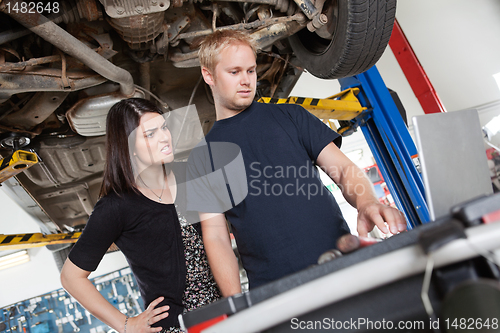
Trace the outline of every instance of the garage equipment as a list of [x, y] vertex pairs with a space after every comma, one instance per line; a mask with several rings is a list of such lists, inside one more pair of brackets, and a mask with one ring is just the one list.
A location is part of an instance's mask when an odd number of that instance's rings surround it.
[[342, 89], [357, 87], [361, 89], [357, 97], [362, 105], [369, 108], [356, 118], [350, 121], [352, 128], [360, 127], [362, 131], [380, 170], [392, 194], [397, 206], [406, 216], [408, 227], [412, 228], [423, 223], [430, 222], [429, 213], [425, 197], [422, 178], [417, 168], [418, 152], [401, 114], [405, 111], [398, 108], [394, 99], [375, 66], [361, 74], [349, 78], [339, 79]]
[[6, 180], [27, 169], [37, 163], [38, 163], [38, 159], [36, 153], [19, 149], [28, 145], [30, 141], [29, 137], [18, 134], [5, 137], [0, 140], [0, 146], [12, 149], [12, 153], [1, 160], [0, 161], [0, 184]]
[[[451, 214], [432, 223], [421, 225], [408, 232], [396, 235], [384, 241], [291, 275], [248, 292], [224, 299], [202, 308], [182, 315], [181, 321], [189, 333], [264, 332], [289, 332], [293, 330], [293, 325], [320, 322], [330, 325], [349, 325], [343, 328], [335, 327], [340, 331], [368, 332], [378, 329], [387, 332], [377, 325], [406, 325], [404, 332], [451, 332], [462, 314], [461, 309], [466, 309], [468, 317], [482, 323], [495, 321], [498, 333], [498, 314], [500, 310], [499, 259], [494, 253], [500, 251], [500, 192], [456, 207]], [[315, 327], [314, 332], [331, 331], [326, 325], [321, 327]], [[215, 320], [221, 321], [207, 328], [202, 327]], [[496, 216], [495, 222], [491, 222], [491, 216]], [[452, 304], [448, 300], [449, 296], [454, 298]], [[474, 298], [481, 299], [479, 303]]]
[[1, 183], [10, 178], [32, 166], [38, 162], [37, 154], [27, 151], [21, 150], [17, 150], [0, 161], [0, 183]]
[[[49, 293], [17, 302], [0, 309], [0, 333], [18, 332], [35, 333], [49, 333], [60, 332], [67, 333], [78, 332], [93, 333], [116, 332], [107, 325], [94, 317], [63, 289], [59, 289]], [[138, 289], [137, 282], [129, 267], [103, 276], [90, 279], [104, 298], [108, 299], [111, 304], [123, 313], [131, 316], [135, 316], [144, 310], [144, 305]]]
[[[261, 97], [257, 102], [276, 104], [295, 104], [300, 105], [320, 119], [326, 120], [333, 119], [344, 121], [348, 121], [353, 119], [360, 115], [364, 110], [368, 110], [366, 106], [362, 106], [356, 96], [359, 92], [359, 88], [349, 88], [335, 95], [322, 99], [298, 97], [290, 97], [286, 99], [277, 98]], [[341, 136], [348, 128], [335, 129]]]
[[447, 214], [452, 206], [471, 199], [493, 193], [493, 189], [490, 171], [485, 152], [483, 135], [477, 110], [464, 110], [455, 112], [436, 113], [413, 117], [413, 125], [416, 142], [420, 152], [419, 156], [424, 183], [427, 202], [432, 221]]
[[394, 55], [407, 79], [425, 114], [434, 113], [447, 112], [420, 62], [417, 57], [396, 18], [394, 22], [392, 34], [389, 43]]
[[75, 243], [81, 235], [81, 232], [71, 232], [73, 233], [49, 234], [46, 235], [41, 233], [18, 234], [14, 234], [8, 235], [0, 234], [0, 251], [4, 250], [21, 249], [46, 246], [46, 245], [61, 244]]

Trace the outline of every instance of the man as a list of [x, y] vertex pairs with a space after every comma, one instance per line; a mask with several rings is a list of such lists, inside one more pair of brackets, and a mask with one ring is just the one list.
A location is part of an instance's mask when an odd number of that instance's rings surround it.
[[[315, 165], [319, 166], [339, 185], [347, 201], [359, 211], [357, 226], [359, 235], [364, 236], [376, 225], [384, 232], [399, 233], [407, 228], [402, 212], [380, 204], [375, 196], [372, 185], [363, 172], [340, 151], [341, 137], [300, 106], [292, 105], [268, 105], [254, 102], [257, 81], [256, 68], [256, 50], [248, 36], [240, 32], [227, 30], [216, 32], [206, 38], [201, 47], [199, 54], [203, 78], [212, 90], [216, 111], [217, 121], [206, 137], [207, 144], [224, 142], [238, 145], [242, 154], [249, 192], [243, 201], [233, 200], [232, 208], [222, 213], [198, 205], [207, 255], [214, 276], [225, 297], [241, 292], [237, 260], [233, 253], [226, 225], [226, 216], [231, 224], [243, 265], [247, 272], [251, 289], [313, 265], [324, 251], [334, 248], [338, 237], [350, 232], [334, 198], [322, 184]], [[230, 193], [233, 175], [224, 174]], [[196, 177], [197, 166], [190, 169], [191, 177]], [[214, 160], [211, 156], [209, 164], [214, 168]]]

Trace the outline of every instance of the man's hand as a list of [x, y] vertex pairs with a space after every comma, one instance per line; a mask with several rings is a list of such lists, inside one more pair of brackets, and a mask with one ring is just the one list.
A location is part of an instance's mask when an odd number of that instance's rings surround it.
[[[403, 214], [397, 209], [381, 204], [376, 197], [372, 184], [363, 171], [345, 156], [334, 143], [330, 143], [322, 150], [317, 159], [317, 163], [342, 190], [343, 195], [349, 204], [358, 209], [357, 229], [360, 237], [365, 237], [376, 226], [384, 233], [390, 232], [394, 234], [406, 230], [406, 222]], [[389, 226], [388, 230], [386, 223]]]
[[357, 230], [360, 237], [367, 237], [368, 233], [376, 226], [385, 234], [389, 233], [395, 234], [406, 230], [406, 222], [402, 212], [392, 207], [384, 205], [378, 202], [372, 202], [363, 206], [358, 209]]

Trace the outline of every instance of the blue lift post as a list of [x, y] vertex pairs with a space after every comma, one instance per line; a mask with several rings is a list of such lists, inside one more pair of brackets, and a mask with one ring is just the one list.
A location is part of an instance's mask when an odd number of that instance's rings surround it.
[[379, 168], [399, 209], [405, 214], [409, 229], [429, 221], [429, 213], [425, 197], [422, 179], [413, 162], [412, 157], [417, 155], [417, 150], [400, 113], [375, 65], [367, 71], [352, 77], [339, 79], [342, 90], [357, 87], [361, 90], [357, 97], [362, 105], [369, 108], [355, 119], [353, 126], [360, 126]]

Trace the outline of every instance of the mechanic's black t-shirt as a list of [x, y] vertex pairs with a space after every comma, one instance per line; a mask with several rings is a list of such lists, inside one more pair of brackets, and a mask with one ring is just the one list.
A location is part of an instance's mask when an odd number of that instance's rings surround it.
[[[207, 145], [200, 144], [191, 154], [188, 163], [188, 179], [193, 180], [188, 182], [188, 210], [219, 213], [224, 211], [231, 224], [243, 265], [247, 272], [251, 288], [270, 282], [313, 265], [323, 252], [335, 248], [337, 237], [350, 232], [333, 195], [323, 184], [314, 163], [321, 151], [332, 141], [339, 146], [342, 138], [301, 106], [281, 104], [273, 105], [254, 102], [249, 108], [232, 117], [217, 121], [206, 137]], [[240, 169], [245, 169], [246, 174], [244, 183], [248, 185], [248, 192], [243, 201], [241, 183], [236, 180], [242, 173], [237, 170], [238, 154], [236, 146], [223, 143], [233, 143], [240, 147], [243, 160]], [[218, 172], [223, 182], [215, 182]], [[214, 177], [198, 177], [209, 174]]]
[[161, 296], [166, 298], [157, 306], [170, 305], [169, 316], [153, 326], [166, 328], [179, 327], [178, 315], [183, 312], [182, 296], [184, 292], [186, 277], [186, 266], [180, 226], [174, 204], [163, 204], [155, 202], [138, 193], [124, 193], [118, 196], [115, 192], [101, 198], [96, 205], [81, 236], [70, 253], [69, 258], [74, 264], [86, 271], [94, 271], [109, 247], [114, 242], [124, 254], [133, 272], [146, 308], [151, 301]]

